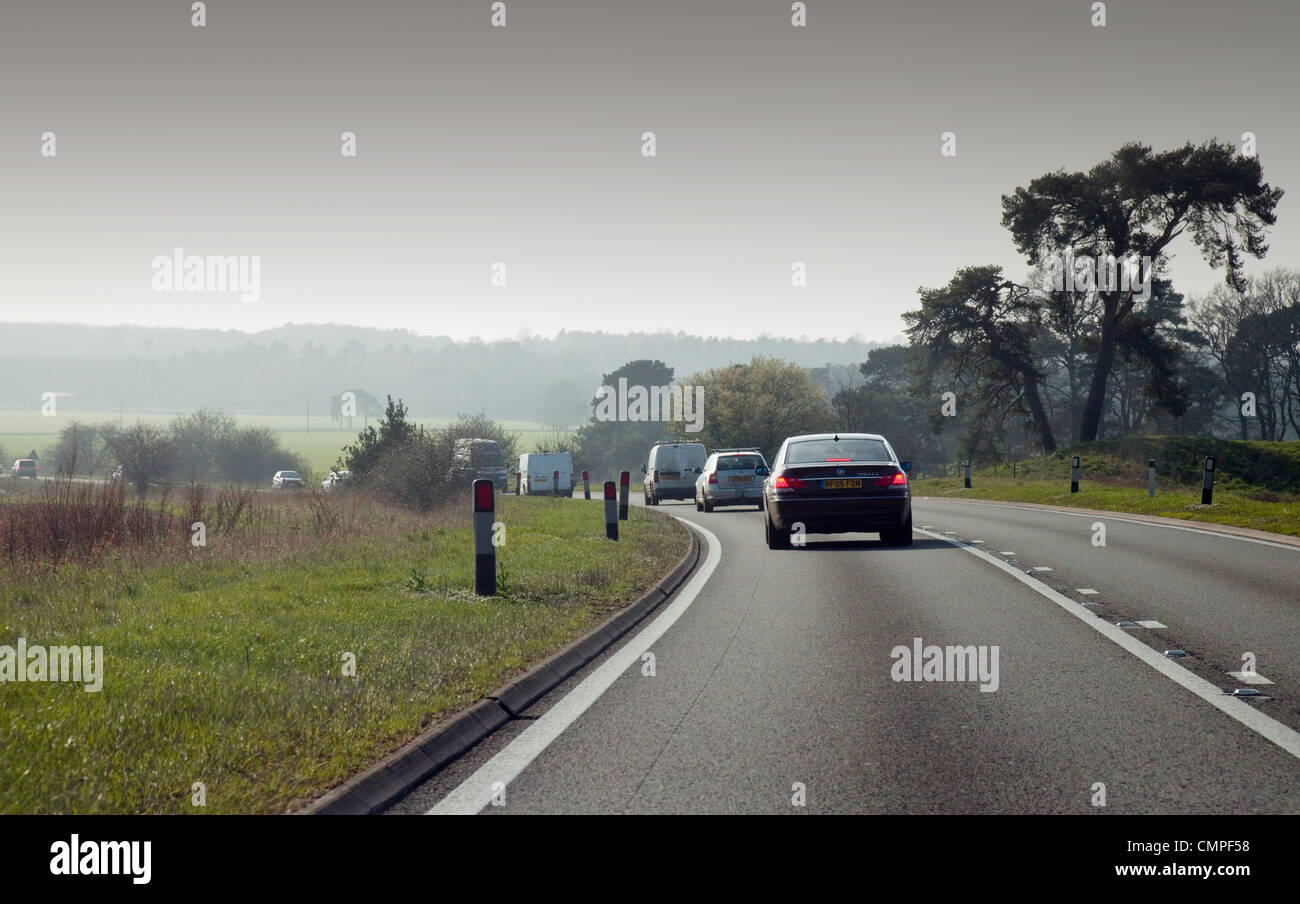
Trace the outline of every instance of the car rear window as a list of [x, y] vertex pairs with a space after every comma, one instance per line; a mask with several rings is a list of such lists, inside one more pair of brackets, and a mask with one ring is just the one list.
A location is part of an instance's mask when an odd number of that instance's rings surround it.
[[789, 464], [823, 463], [829, 461], [890, 461], [892, 457], [882, 440], [859, 438], [841, 438], [837, 440], [809, 440], [793, 443], [787, 448], [786, 461]]
[[722, 456], [717, 459], [717, 468], [719, 471], [726, 470], [735, 470], [752, 469], [761, 465], [761, 459], [755, 455], [738, 455], [736, 456]]

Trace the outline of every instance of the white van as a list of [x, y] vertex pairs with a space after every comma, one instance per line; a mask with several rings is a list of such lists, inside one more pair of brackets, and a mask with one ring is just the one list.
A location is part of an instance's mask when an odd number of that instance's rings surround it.
[[573, 467], [571, 453], [542, 451], [522, 454], [519, 458], [519, 471], [522, 483], [521, 494], [550, 495], [554, 490], [553, 484], [554, 472], [558, 471], [558, 490], [561, 495], [572, 495], [572, 473]]
[[708, 455], [703, 443], [656, 443], [650, 450], [647, 464], [642, 466], [645, 501], [647, 505], [658, 505], [662, 499], [693, 499], [695, 495], [695, 481], [702, 472]]

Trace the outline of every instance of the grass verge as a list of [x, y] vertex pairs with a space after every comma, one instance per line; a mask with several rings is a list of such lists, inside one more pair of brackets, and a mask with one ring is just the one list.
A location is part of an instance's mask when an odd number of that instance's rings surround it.
[[[103, 646], [103, 689], [88, 693], [80, 683], [0, 683], [0, 813], [272, 813], [285, 811], [351, 775], [584, 633], [648, 589], [677, 562], [690, 543], [684, 527], [655, 513], [634, 506], [616, 544], [605, 540], [601, 502], [498, 496], [498, 519], [506, 525], [506, 543], [499, 551], [501, 593], [487, 600], [474, 597], [471, 528], [467, 501], [423, 517], [369, 504], [353, 508], [328, 534], [313, 533], [309, 506], [276, 519], [275, 533], [227, 540], [210, 534], [207, 548], [143, 555], [119, 552], [101, 560], [5, 573], [0, 588], [0, 644]], [[197, 782], [204, 788], [206, 806], [193, 805]], [[354, 656], [355, 678], [344, 673]]]

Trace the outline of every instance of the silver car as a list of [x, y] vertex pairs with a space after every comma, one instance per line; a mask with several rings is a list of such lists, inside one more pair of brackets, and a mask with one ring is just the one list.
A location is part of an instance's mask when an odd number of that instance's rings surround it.
[[715, 506], [752, 505], [762, 509], [763, 479], [768, 473], [767, 463], [759, 450], [755, 447], [744, 449], [717, 449], [709, 456], [695, 486], [695, 499], [697, 511], [712, 512]]
[[305, 482], [301, 476], [297, 471], [289, 470], [282, 470], [276, 472], [273, 477], [272, 484], [273, 489], [301, 489], [305, 487]]

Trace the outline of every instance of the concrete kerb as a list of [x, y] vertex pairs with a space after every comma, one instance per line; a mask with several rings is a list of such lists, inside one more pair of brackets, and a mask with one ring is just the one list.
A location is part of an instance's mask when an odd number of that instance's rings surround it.
[[672, 571], [634, 603], [532, 669], [458, 715], [428, 730], [395, 752], [295, 812], [299, 815], [361, 815], [379, 812], [518, 715], [610, 647], [673, 594], [697, 566], [701, 556], [701, 544], [696, 532], [690, 531], [690, 547]]

